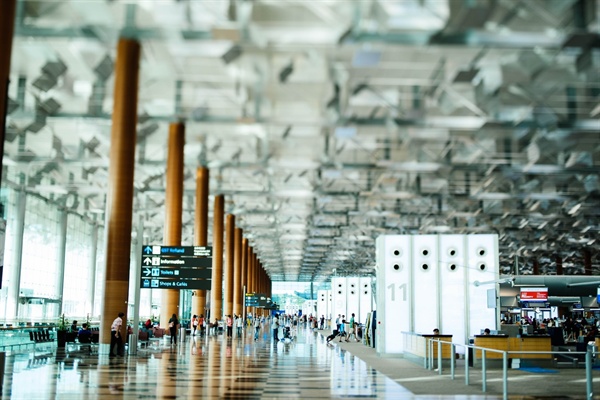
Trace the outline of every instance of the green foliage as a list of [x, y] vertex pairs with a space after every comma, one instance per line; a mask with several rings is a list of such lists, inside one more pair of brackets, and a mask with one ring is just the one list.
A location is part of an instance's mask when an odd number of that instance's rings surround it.
[[65, 318], [64, 312], [59, 319], [57, 326], [57, 329], [60, 330], [67, 330], [68, 326], [68, 324]]

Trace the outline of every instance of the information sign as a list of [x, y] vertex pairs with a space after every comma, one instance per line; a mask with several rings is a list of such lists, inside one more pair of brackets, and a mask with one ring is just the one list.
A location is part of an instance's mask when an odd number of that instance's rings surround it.
[[201, 257], [212, 257], [212, 246], [175, 246], [153, 245], [144, 245], [142, 251], [143, 256], [153, 255], [176, 256]]
[[142, 247], [142, 267], [140, 279], [140, 287], [154, 289], [176, 289], [211, 290], [212, 264], [212, 247], [206, 246], [180, 246], [146, 245]]

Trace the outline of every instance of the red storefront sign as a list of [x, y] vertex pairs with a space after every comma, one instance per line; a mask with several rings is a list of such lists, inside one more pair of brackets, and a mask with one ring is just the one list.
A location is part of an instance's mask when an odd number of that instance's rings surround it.
[[522, 288], [520, 294], [520, 301], [548, 301], [548, 288]]

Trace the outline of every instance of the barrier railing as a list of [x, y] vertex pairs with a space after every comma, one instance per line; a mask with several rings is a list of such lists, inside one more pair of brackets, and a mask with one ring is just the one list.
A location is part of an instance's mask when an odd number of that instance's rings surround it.
[[[451, 354], [455, 356], [457, 347], [461, 347], [465, 349], [465, 385], [469, 386], [470, 364], [470, 360], [469, 349], [472, 349], [474, 355], [476, 350], [481, 350], [481, 356], [482, 392], [487, 392], [487, 376], [486, 353], [493, 352], [502, 354], [502, 371], [503, 399], [508, 400], [508, 361], [510, 355], [534, 354], [543, 355], [585, 355], [586, 395], [588, 400], [593, 398], [592, 361], [597, 352], [595, 348], [590, 346], [587, 351], [527, 351], [507, 351], [482, 347], [480, 346], [452, 343], [433, 338], [429, 338], [427, 349], [427, 359], [424, 364], [426, 369], [434, 369], [433, 343], [437, 341], [437, 371], [439, 375], [443, 375], [443, 369], [442, 346], [446, 345], [451, 346]], [[455, 378], [455, 373], [456, 359], [454, 356], [450, 358], [450, 376], [453, 381]]]

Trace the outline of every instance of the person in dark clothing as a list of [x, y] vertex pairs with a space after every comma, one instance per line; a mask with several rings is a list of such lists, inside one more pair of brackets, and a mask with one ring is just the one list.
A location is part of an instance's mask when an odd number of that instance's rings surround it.
[[171, 340], [170, 338], [170, 344], [177, 344], [177, 327], [179, 324], [178, 318], [174, 312], [169, 320], [169, 326]]

